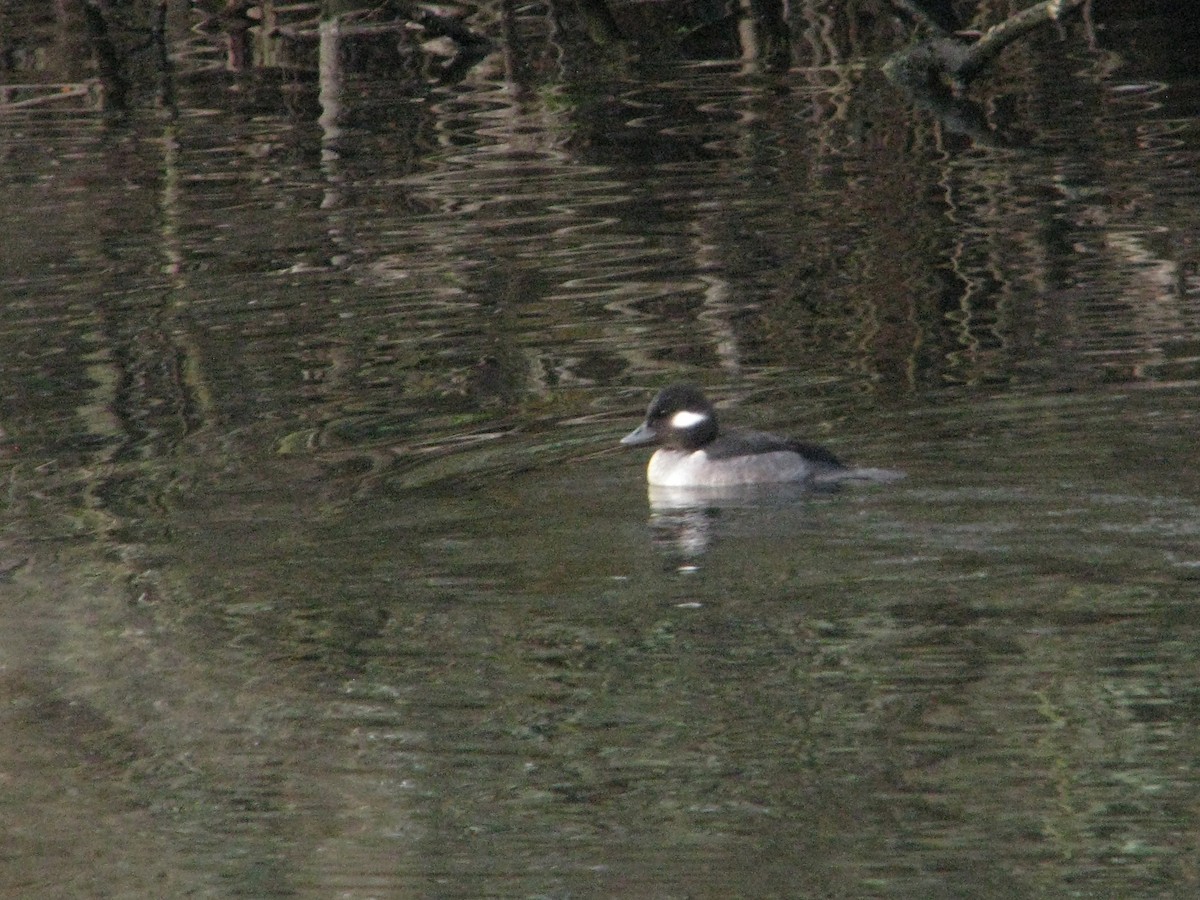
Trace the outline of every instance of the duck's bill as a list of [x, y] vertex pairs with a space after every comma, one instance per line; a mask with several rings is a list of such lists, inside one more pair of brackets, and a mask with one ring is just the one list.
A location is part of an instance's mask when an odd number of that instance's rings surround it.
[[656, 442], [658, 436], [655, 430], [643, 422], [633, 431], [620, 440], [621, 445], [634, 446]]

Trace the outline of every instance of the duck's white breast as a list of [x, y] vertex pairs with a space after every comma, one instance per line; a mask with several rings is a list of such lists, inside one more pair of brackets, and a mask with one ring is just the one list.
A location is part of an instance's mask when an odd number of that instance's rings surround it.
[[651, 457], [647, 471], [647, 479], [650, 485], [666, 487], [698, 487], [777, 482], [801, 481], [813, 475], [813, 468], [801, 455], [789, 451], [771, 452], [713, 460], [702, 450], [691, 452], [660, 448]]

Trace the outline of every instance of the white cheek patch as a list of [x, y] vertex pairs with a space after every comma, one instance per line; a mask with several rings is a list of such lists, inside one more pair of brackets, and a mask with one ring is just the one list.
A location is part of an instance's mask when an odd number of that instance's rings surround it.
[[685, 430], [709, 419], [708, 415], [687, 410], [683, 410], [674, 414], [670, 420], [670, 427], [681, 430]]

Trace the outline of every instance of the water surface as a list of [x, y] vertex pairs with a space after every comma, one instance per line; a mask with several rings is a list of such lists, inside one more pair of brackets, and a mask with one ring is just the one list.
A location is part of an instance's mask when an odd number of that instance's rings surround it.
[[[69, 53], [5, 76], [44, 101], [1, 112], [0, 185], [9, 212], [0, 289], [0, 448], [7, 498], [0, 520], [7, 855], [2, 878], [23, 896], [746, 896], [1194, 896], [1196, 629], [1192, 608], [1200, 579], [1200, 489], [1195, 446], [1199, 376], [1195, 73], [1126, 57], [1110, 36], [1158, 26], [1135, 18], [1037, 45], [1039, 78], [1009, 59], [979, 91], [1023, 147], [978, 146], [921, 110], [877, 72], [878, 53], [835, 30], [794, 43], [792, 67], [774, 74], [724, 54], [605, 55], [554, 33], [532, 6], [508, 21], [527, 46], [520, 66], [496, 52], [458, 73], [390, 69], [383, 44], [355, 44], [340, 82], [319, 81], [307, 56], [235, 71], [218, 32], [172, 30], [178, 116], [156, 115], [135, 89], [123, 118], [80, 95], [34, 87], [86, 79]], [[725, 420], [820, 440], [854, 463], [906, 470], [894, 485], [652, 504], [643, 481], [644, 454], [617, 447], [657, 387], [681, 378], [705, 385]]]

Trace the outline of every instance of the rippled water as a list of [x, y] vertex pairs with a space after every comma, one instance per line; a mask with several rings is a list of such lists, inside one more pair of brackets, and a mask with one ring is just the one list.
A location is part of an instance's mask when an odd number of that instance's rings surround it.
[[[1130, 18], [1044, 44], [1036, 81], [1012, 60], [980, 89], [993, 120], [1023, 139], [1024, 150], [973, 147], [885, 82], [867, 50], [817, 29], [793, 49], [796, 66], [776, 76], [718, 58], [624, 58], [569, 44], [533, 6], [507, 22], [526, 43], [523, 68], [493, 53], [454, 80], [391, 70], [383, 44], [354, 44], [344, 83], [319, 85], [305, 62], [229, 74], [217, 32], [174, 30], [179, 116], [103, 115], [94, 94], [36, 85], [71, 81], [71, 54], [5, 77], [30, 81], [0, 115], [0, 186], [8, 213], [0, 276], [0, 451], [7, 501], [0, 515], [0, 684], [4, 695], [5, 883], [22, 896], [851, 897], [1194, 896], [1194, 701], [1200, 686], [1193, 606], [1200, 583], [1200, 486], [1195, 445], [1199, 378], [1195, 72], [1121, 52], [1158, 23]], [[643, 454], [617, 447], [656, 387], [685, 378], [707, 386], [726, 420], [818, 439], [855, 464], [905, 469], [905, 481], [867, 488], [665, 500], [647, 496]]]

